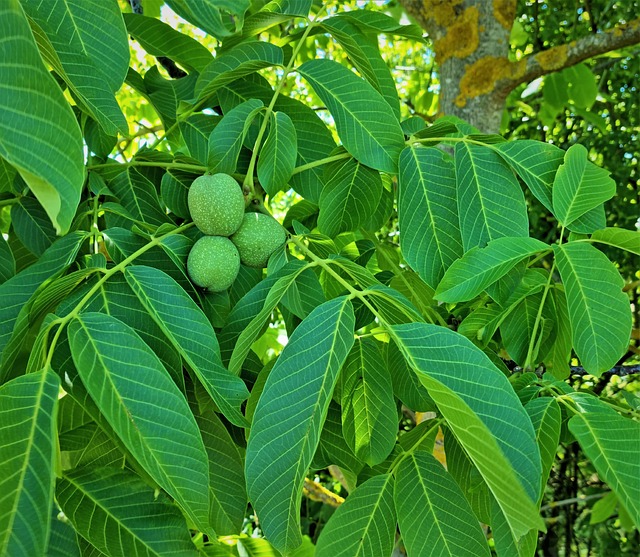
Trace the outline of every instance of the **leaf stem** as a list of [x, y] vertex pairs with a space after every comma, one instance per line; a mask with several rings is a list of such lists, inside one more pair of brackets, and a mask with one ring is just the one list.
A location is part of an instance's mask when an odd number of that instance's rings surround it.
[[12, 198], [1, 200], [0, 201], [0, 208], [7, 206], [10, 206], [19, 203], [20, 199], [16, 197], [17, 198]]
[[439, 428], [441, 424], [444, 420], [443, 418], [434, 419], [435, 421], [432, 426], [427, 429], [412, 446], [408, 450], [401, 453], [395, 458], [388, 470], [386, 473], [393, 474], [397, 468], [405, 458], [413, 454], [415, 451], [422, 443], [435, 429]]
[[297, 167], [293, 169], [292, 175], [294, 175], [316, 167], [324, 165], [332, 162], [337, 161], [343, 160], [351, 157], [352, 155], [348, 153], [342, 153], [340, 154], [331, 156], [316, 160]]
[[105, 169], [119, 167], [125, 168], [133, 166], [146, 167], [160, 167], [191, 171], [202, 174], [207, 170], [207, 166], [189, 164], [187, 163], [163, 162], [159, 161], [131, 161], [127, 162], [121, 163], [116, 162], [112, 163], [104, 163], [93, 165], [87, 165], [87, 170]]

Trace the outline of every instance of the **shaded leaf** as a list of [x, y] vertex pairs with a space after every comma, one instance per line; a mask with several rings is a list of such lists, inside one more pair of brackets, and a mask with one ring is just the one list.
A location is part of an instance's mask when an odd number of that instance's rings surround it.
[[295, 127], [290, 117], [284, 112], [274, 112], [270, 121], [269, 133], [261, 149], [257, 167], [257, 173], [260, 184], [271, 198], [278, 191], [285, 189], [296, 163], [297, 155], [297, 136]]

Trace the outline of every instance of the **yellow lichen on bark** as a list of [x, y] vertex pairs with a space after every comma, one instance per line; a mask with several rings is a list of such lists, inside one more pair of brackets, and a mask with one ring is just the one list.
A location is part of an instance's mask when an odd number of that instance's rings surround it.
[[515, 18], [516, 8], [516, 0], [493, 0], [493, 14], [496, 19], [507, 31], [511, 30]]
[[478, 47], [479, 41], [479, 28], [478, 24], [479, 14], [477, 7], [471, 6], [464, 11], [447, 29], [446, 35], [442, 38], [435, 41], [434, 46], [438, 63], [441, 64], [448, 59], [452, 57], [464, 58], [474, 53]]
[[546, 50], [535, 55], [535, 59], [543, 70], [548, 71], [553, 71], [561, 69], [566, 65], [567, 57], [568, 45], [565, 44]]
[[499, 81], [503, 79], [513, 79], [518, 77], [524, 73], [526, 65], [522, 62], [510, 62], [506, 57], [498, 57], [488, 56], [479, 59], [472, 64], [466, 66], [464, 74], [460, 82], [460, 90], [455, 102], [458, 107], [464, 107], [469, 99], [492, 92]]
[[446, 28], [452, 25], [458, 16], [458, 11], [457, 6], [461, 5], [464, 0], [423, 0], [424, 12], [428, 17], [433, 18], [436, 23], [440, 26]]

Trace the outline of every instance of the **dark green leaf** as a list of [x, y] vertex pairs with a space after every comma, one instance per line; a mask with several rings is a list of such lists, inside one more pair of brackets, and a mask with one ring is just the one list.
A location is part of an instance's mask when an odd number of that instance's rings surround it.
[[261, 185], [270, 197], [279, 191], [285, 189], [291, 176], [296, 163], [297, 155], [297, 136], [295, 127], [290, 117], [284, 112], [274, 112], [271, 119], [269, 133], [260, 152], [257, 168], [258, 177]]
[[[231, 34], [242, 27], [244, 15], [250, 5], [250, 0], [167, 0], [168, 5], [180, 16], [210, 34], [219, 39]], [[235, 21], [235, 29], [228, 24]]]
[[14, 231], [25, 247], [39, 257], [49, 248], [55, 239], [55, 231], [44, 209], [34, 198], [28, 197], [22, 197], [19, 203], [13, 205], [11, 209], [11, 220]]

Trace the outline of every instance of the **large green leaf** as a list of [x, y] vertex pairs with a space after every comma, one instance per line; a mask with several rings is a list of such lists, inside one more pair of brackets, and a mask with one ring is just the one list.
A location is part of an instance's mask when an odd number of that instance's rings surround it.
[[610, 262], [604, 254], [588, 243], [573, 243], [554, 246], [556, 260], [565, 289], [573, 337], [574, 348], [584, 368], [591, 374], [598, 375], [612, 367], [625, 352], [628, 346], [632, 325], [632, 319], [628, 297], [622, 291], [624, 282], [615, 266]]
[[540, 450], [542, 469], [542, 486], [539, 498], [541, 501], [550, 471], [555, 459], [559, 443], [562, 417], [560, 407], [557, 401], [552, 397], [543, 397], [534, 399], [525, 405], [525, 409], [530, 416], [536, 435], [537, 442]]
[[155, 185], [141, 172], [136, 168], [130, 167], [116, 176], [109, 184], [110, 189], [120, 201], [126, 210], [134, 217], [140, 221], [149, 223], [158, 226], [169, 221], [167, 214], [161, 205]]
[[404, 136], [398, 120], [389, 110], [389, 106], [382, 96], [370, 85], [345, 67], [331, 60], [325, 59], [307, 61], [297, 70], [309, 83], [328, 108], [334, 118], [338, 134], [345, 148], [359, 161], [375, 169], [395, 174], [398, 167], [398, 158], [404, 146]]
[[184, 397], [171, 379], [158, 358], [133, 330], [119, 320], [105, 314], [89, 312], [77, 316], [69, 326], [69, 339], [73, 360], [84, 385], [106, 419], [149, 475], [177, 501], [202, 532], [214, 534], [209, 525], [209, 493], [202, 487], [208, 484], [208, 463], [204, 446], [197, 425]]
[[134, 555], [157, 557], [173, 554], [189, 557], [198, 555], [190, 536], [185, 519], [164, 494], [156, 495], [153, 489], [131, 472], [114, 467], [79, 469], [65, 473], [56, 485], [56, 499], [77, 532], [98, 549], [109, 556], [128, 557]]
[[257, 172], [260, 184], [271, 198], [278, 191], [285, 189], [291, 176], [297, 160], [297, 136], [295, 127], [290, 117], [284, 112], [273, 112], [270, 122], [269, 133], [260, 152], [257, 168]]
[[130, 55], [127, 35], [121, 11], [116, 3], [99, 0], [55, 0], [44, 4], [36, 0], [24, 0], [22, 4], [27, 14], [35, 23], [34, 32], [44, 58], [66, 82], [70, 90], [78, 96], [91, 115], [102, 127], [107, 135], [128, 134], [128, 124], [113, 95], [120, 89], [127, 73]]
[[216, 57], [202, 72], [198, 78], [195, 88], [195, 93], [198, 99], [202, 100], [213, 94], [216, 90], [246, 75], [252, 74], [260, 69], [273, 66], [281, 66], [283, 62], [283, 52], [281, 48], [270, 43], [254, 41], [239, 45], [229, 51]]
[[[180, 16], [210, 34], [219, 39], [229, 35], [242, 27], [245, 13], [250, 5], [250, 0], [168, 0], [167, 4]], [[233, 20], [235, 29], [228, 26]]]
[[246, 454], [246, 475], [249, 498], [260, 520], [261, 526], [267, 538], [279, 551], [291, 551], [301, 544], [299, 505], [301, 501], [303, 480], [317, 447], [321, 431], [338, 373], [353, 343], [353, 330], [355, 319], [351, 303], [347, 298], [341, 297], [329, 301], [315, 309], [294, 331], [269, 376], [255, 411]]
[[330, 237], [334, 237], [343, 232], [357, 230], [359, 226], [367, 222], [375, 210], [382, 193], [382, 181], [379, 173], [353, 159], [349, 158], [331, 167], [331, 176], [327, 181], [321, 193], [319, 202], [320, 212], [318, 219], [318, 227], [322, 233]]
[[418, 451], [404, 458], [397, 471], [395, 486], [395, 504], [401, 534], [409, 555], [413, 557], [478, 557], [491, 555], [485, 535], [469, 504], [455, 481], [432, 455], [424, 451]]
[[196, 40], [175, 30], [167, 24], [155, 18], [137, 14], [123, 14], [127, 30], [140, 44], [148, 53], [154, 56], [167, 56], [188, 70], [203, 71], [213, 60], [212, 56], [208, 49]]
[[0, 285], [0, 298], [3, 302], [0, 308], [0, 353], [3, 352], [11, 336], [17, 318], [23, 307], [43, 282], [55, 276], [73, 262], [83, 241], [86, 237], [86, 233], [80, 232], [74, 232], [56, 241], [43, 255], [39, 260]]
[[34, 198], [25, 196], [21, 198], [19, 202], [15, 204], [11, 207], [11, 222], [13, 231], [24, 246], [39, 258], [53, 242], [55, 239], [55, 231], [44, 209]]
[[601, 478], [609, 485], [629, 513], [636, 527], [640, 529], [640, 423], [624, 417], [595, 397], [585, 393], [575, 393], [571, 395], [579, 410], [569, 421], [569, 428], [587, 456], [592, 462]]
[[609, 245], [628, 251], [637, 255], [640, 255], [640, 232], [614, 227], [609, 227], [594, 232], [591, 237], [591, 241]]
[[482, 247], [489, 241], [502, 237], [528, 237], [528, 218], [523, 192], [515, 176], [499, 156], [490, 148], [471, 144], [459, 143], [455, 148], [456, 177], [458, 188], [458, 209], [463, 245], [465, 251], [477, 246]]
[[462, 250], [456, 196], [456, 183], [454, 166], [442, 151], [437, 149], [413, 146], [405, 149], [400, 155], [400, 171], [398, 179], [398, 214], [400, 233], [400, 243], [403, 255], [409, 264], [429, 286], [435, 289], [449, 266], [462, 255]]
[[126, 280], [154, 320], [180, 354], [187, 365], [195, 374], [224, 415], [234, 424], [240, 426], [246, 425], [246, 421], [240, 411], [240, 405], [250, 395], [242, 380], [225, 369], [222, 365], [217, 339], [213, 328], [204, 313], [181, 287], [170, 277], [157, 268], [143, 266], [130, 266], [125, 271]]
[[345, 439], [356, 456], [371, 466], [377, 465], [386, 459], [394, 447], [398, 431], [398, 418], [390, 374], [384, 363], [381, 352], [374, 340], [370, 338], [356, 340], [344, 364], [341, 375], [342, 424]]
[[47, 547], [45, 557], [82, 557], [80, 551], [77, 534], [69, 522], [58, 518], [59, 514], [57, 504], [52, 510], [51, 529]]
[[249, 128], [254, 119], [263, 107], [262, 101], [255, 99], [251, 99], [228, 111], [214, 129], [209, 137], [207, 166], [211, 172], [221, 172], [230, 174], [235, 172], [238, 159], [243, 142]]
[[209, 406], [200, 411], [194, 408], [194, 414], [200, 430], [209, 460], [210, 521], [217, 534], [222, 535], [236, 534], [240, 532], [247, 505], [247, 498], [244, 477], [243, 459], [238, 448], [231, 438], [229, 433], [220, 419]]
[[582, 144], [574, 144], [565, 152], [564, 163], [559, 167], [554, 181], [553, 192], [553, 204], [554, 214], [563, 225], [571, 228], [572, 223], [589, 211], [594, 209], [609, 199], [615, 194], [616, 186], [608, 171], [595, 165], [588, 160], [588, 151]]
[[59, 235], [68, 231], [77, 208], [84, 179], [84, 159], [81, 132], [75, 117], [56, 82], [44, 66], [25, 15], [18, 0], [7, 0], [0, 9], [0, 35], [3, 39], [0, 48], [0, 156], [16, 167], [47, 212]]
[[396, 525], [396, 520], [393, 497], [393, 475], [383, 474], [374, 477], [361, 484], [334, 513], [320, 534], [316, 548], [316, 557], [389, 557], [393, 550]]
[[485, 248], [473, 248], [452, 264], [447, 271], [436, 289], [435, 298], [441, 301], [450, 302], [458, 302], [471, 300], [492, 284], [498, 280], [524, 259], [539, 252], [552, 249], [546, 244], [533, 238], [519, 237], [503, 237], [490, 241]]
[[567, 304], [566, 296], [562, 285], [556, 283], [553, 288], [549, 293], [556, 326], [553, 333], [554, 339], [553, 343], [549, 351], [544, 358], [544, 362], [547, 370], [555, 376], [557, 380], [564, 380], [569, 376], [570, 372], [569, 364], [573, 343], [572, 333]]
[[0, 555], [10, 557], [31, 557], [44, 554], [49, 532], [52, 505], [56, 448], [55, 439], [55, 417], [60, 385], [57, 375], [47, 369], [16, 378], [0, 387], [0, 488]]
[[552, 186], [557, 171], [564, 158], [564, 151], [551, 144], [533, 140], [520, 140], [516, 141], [509, 141], [497, 144], [494, 148], [497, 152], [513, 169], [522, 179], [534, 195], [548, 210], [552, 212]]
[[533, 528], [543, 529], [544, 525], [535, 505], [540, 489], [540, 456], [531, 422], [506, 377], [493, 364], [486, 355], [465, 338], [445, 328], [423, 323], [411, 323], [390, 328], [393, 337], [444, 416], [453, 432], [480, 472], [503, 510], [515, 538], [519, 539]]

